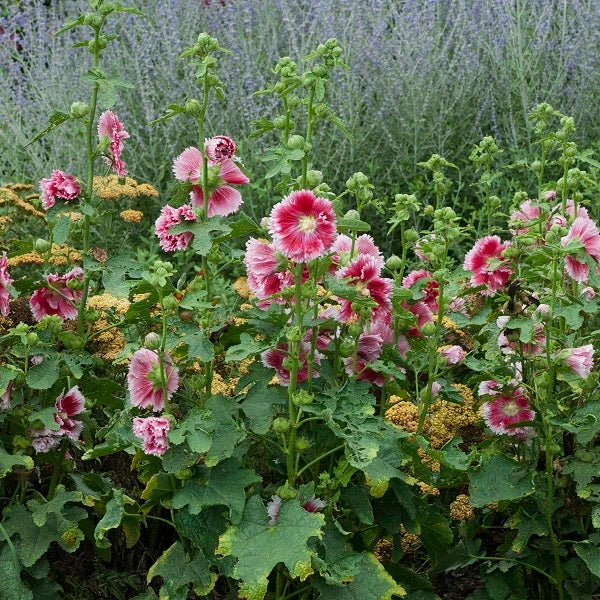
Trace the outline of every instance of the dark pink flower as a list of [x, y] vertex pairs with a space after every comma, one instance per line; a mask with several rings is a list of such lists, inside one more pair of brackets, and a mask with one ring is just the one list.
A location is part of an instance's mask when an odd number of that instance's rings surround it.
[[10, 293], [7, 287], [13, 283], [13, 281], [8, 272], [8, 264], [6, 252], [3, 252], [0, 258], [0, 315], [7, 317], [10, 311], [10, 306], [9, 302], [10, 298]]
[[439, 295], [439, 287], [437, 282], [433, 280], [431, 273], [425, 269], [421, 269], [419, 270], [414, 270], [402, 279], [402, 286], [407, 289], [412, 287], [417, 282], [423, 279], [427, 280], [422, 289], [423, 295], [422, 302], [424, 302], [433, 313], [438, 313], [438, 304], [437, 300]]
[[513, 272], [508, 266], [502, 255], [503, 250], [510, 246], [510, 242], [502, 242], [500, 238], [494, 235], [479, 239], [465, 257], [464, 264], [464, 269], [472, 272], [471, 283], [474, 287], [485, 285], [488, 289], [481, 292], [485, 295], [491, 295], [506, 285], [510, 276]]
[[[159, 355], [155, 352], [146, 348], [136, 350], [131, 359], [128, 374], [128, 387], [130, 394], [131, 405], [141, 408], [151, 408], [156, 412], [163, 410], [165, 401], [162, 384]], [[178, 387], [178, 369], [172, 366], [172, 361], [169, 355], [165, 353], [164, 362], [167, 385], [167, 397], [169, 400]]]
[[207, 158], [216, 163], [224, 160], [233, 158], [236, 150], [236, 146], [233, 140], [226, 136], [219, 135], [206, 140], [204, 147]]
[[185, 221], [196, 221], [196, 216], [193, 209], [190, 205], [183, 205], [177, 208], [165, 205], [155, 223], [155, 232], [159, 239], [160, 246], [166, 251], [184, 250], [188, 247], [189, 243], [193, 236], [192, 232], [170, 233], [171, 228]]
[[334, 241], [336, 233], [336, 219], [333, 207], [329, 200], [315, 197], [314, 192], [307, 190], [294, 191], [273, 207], [269, 220], [269, 229], [274, 241], [275, 247], [289, 259], [298, 263], [307, 262], [324, 255], [331, 247]]
[[[587, 253], [600, 265], [600, 233], [596, 225], [591, 219], [584, 217], [577, 217], [571, 226], [566, 236], [561, 238], [561, 243], [564, 248], [573, 240], [579, 241], [585, 248]], [[572, 256], [565, 256], [565, 270], [571, 278], [579, 282], [584, 282], [588, 280], [589, 276], [589, 266], [585, 263], [579, 261]]]
[[441, 356], [446, 359], [446, 363], [449, 365], [456, 365], [460, 363], [464, 358], [466, 354], [465, 350], [461, 346], [457, 345], [453, 345], [448, 347], [443, 348], [440, 352]]
[[0, 410], [9, 410], [11, 403], [11, 394], [13, 386], [13, 381], [9, 381], [7, 386], [4, 392], [0, 397]]
[[411, 303], [403, 302], [402, 306], [416, 316], [417, 320], [417, 324], [408, 330], [408, 335], [411, 337], [421, 337], [421, 329], [425, 323], [434, 321], [433, 314], [430, 308], [422, 301], [416, 301], [418, 302]]
[[78, 197], [81, 192], [81, 188], [75, 177], [59, 170], [53, 170], [52, 176], [41, 180], [39, 184], [42, 194], [42, 206], [47, 210], [54, 206], [57, 198], [64, 200], [72, 200]]
[[67, 285], [69, 281], [77, 279], [83, 282], [84, 276], [83, 270], [79, 267], [75, 267], [74, 269], [62, 276], [55, 274], [49, 274], [47, 277], [47, 286], [34, 291], [31, 297], [29, 304], [34, 318], [39, 322], [45, 315], [57, 315], [62, 319], [73, 319], [77, 317], [78, 313], [77, 305], [80, 301], [82, 296], [82, 291], [70, 289]]
[[149, 417], [145, 418], [135, 417], [133, 421], [132, 429], [135, 436], [141, 439], [144, 452], [149, 455], [160, 456], [164, 455], [169, 447], [168, 437], [167, 437], [170, 427], [170, 423], [168, 419], [163, 417]]
[[74, 440], [78, 439], [84, 425], [79, 421], [70, 417], [80, 414], [85, 408], [85, 401], [84, 397], [76, 385], [67, 392], [59, 394], [55, 402], [55, 407], [57, 411], [54, 416], [55, 421], [60, 427], [58, 431], [59, 435], [65, 435]]
[[[237, 211], [243, 202], [239, 191], [226, 184], [247, 184], [249, 180], [231, 159], [224, 159], [218, 162], [208, 160], [207, 182], [208, 186], [208, 217], [218, 216], [226, 216]], [[191, 194], [192, 204], [203, 208], [203, 193], [201, 185], [202, 181], [203, 159], [202, 153], [197, 147], [188, 147], [174, 160], [173, 169], [176, 178], [183, 182], [190, 181], [193, 185]]]
[[590, 374], [593, 367], [593, 360], [594, 350], [593, 345], [589, 344], [581, 347], [569, 348], [564, 350], [566, 364], [578, 375], [583, 378], [585, 378]]
[[301, 505], [303, 509], [308, 512], [313, 513], [319, 512], [321, 510], [326, 507], [326, 502], [319, 498], [314, 495]]
[[246, 242], [246, 254], [244, 260], [247, 271], [247, 284], [257, 298], [262, 300], [280, 292], [294, 283], [294, 277], [290, 270], [280, 268], [280, 261], [273, 245], [266, 240], [251, 238]]
[[499, 395], [492, 401], [483, 403], [483, 416], [486, 424], [495, 434], [524, 437], [528, 435], [530, 428], [526, 427], [509, 427], [520, 422], [533, 421], [536, 413], [531, 409], [527, 399], [520, 388], [516, 388], [510, 396], [506, 395]]
[[[287, 343], [281, 343], [276, 346], [267, 350], [261, 354], [262, 363], [267, 367], [275, 369], [280, 385], [284, 386], [288, 386], [290, 382], [291, 374], [289, 370], [283, 365], [284, 360], [289, 354], [289, 348]], [[304, 340], [300, 343], [299, 359], [300, 367], [296, 376], [296, 382], [300, 383], [308, 379], [308, 358], [311, 348], [311, 343]], [[314, 364], [319, 365], [323, 357], [323, 355], [315, 350], [314, 360]], [[313, 378], [319, 377], [318, 371], [313, 368], [312, 374]]]
[[123, 140], [130, 137], [116, 115], [111, 111], [107, 109], [100, 117], [98, 123], [98, 137], [102, 140], [106, 135], [110, 139], [109, 150], [112, 157], [105, 157], [106, 163], [116, 172], [119, 177], [125, 177], [127, 173], [125, 167], [125, 163], [121, 160], [121, 156], [123, 148]]
[[[348, 285], [352, 285], [360, 295], [375, 301], [376, 305], [373, 309], [372, 320], [380, 320], [389, 321], [391, 314], [391, 298], [393, 283], [391, 279], [381, 277], [378, 259], [366, 254], [360, 254], [345, 267], [339, 270], [336, 275], [341, 279], [350, 278]], [[345, 322], [356, 316], [351, 307], [351, 301], [344, 299], [340, 299], [340, 319]]]
[[348, 236], [344, 234], [339, 234], [330, 249], [333, 254], [332, 259], [334, 266], [345, 266], [359, 254], [364, 254], [373, 257], [379, 264], [381, 269], [384, 264], [384, 259], [382, 253], [376, 245], [372, 237], [366, 234], [362, 234], [356, 238], [353, 252], [351, 252], [352, 248], [352, 239]]
[[281, 497], [277, 495], [273, 495], [271, 499], [267, 504], [267, 513], [270, 518], [268, 525], [272, 526], [276, 525], [279, 515], [281, 509], [282, 501]]

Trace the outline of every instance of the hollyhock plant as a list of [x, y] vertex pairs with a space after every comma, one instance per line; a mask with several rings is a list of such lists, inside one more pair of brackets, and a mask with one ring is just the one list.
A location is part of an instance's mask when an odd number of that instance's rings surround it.
[[414, 270], [402, 279], [402, 286], [407, 289], [411, 288], [414, 284], [422, 279], [427, 280], [423, 288], [423, 295], [422, 302], [434, 313], [438, 313], [438, 305], [439, 287], [436, 281], [432, 277], [431, 273], [425, 269], [418, 270]]
[[564, 356], [565, 363], [578, 375], [583, 378], [585, 378], [590, 374], [593, 367], [593, 361], [594, 349], [592, 343], [581, 347], [567, 348], [560, 354]]
[[164, 417], [148, 417], [144, 418], [136, 417], [133, 420], [132, 428], [134, 435], [142, 440], [142, 446], [145, 453], [150, 455], [161, 456], [169, 449], [168, 434], [170, 427], [170, 423], [168, 419]]
[[312, 191], [306, 190], [294, 191], [273, 207], [269, 220], [269, 230], [273, 238], [275, 246], [281, 253], [289, 259], [298, 263], [307, 262], [324, 255], [331, 247], [336, 237], [336, 219], [333, 207], [329, 200], [316, 197]]
[[112, 157], [105, 157], [105, 161], [119, 177], [125, 177], [127, 173], [124, 163], [121, 158], [123, 147], [123, 140], [130, 137], [122, 124], [114, 113], [107, 109], [100, 117], [98, 123], [98, 136], [100, 140], [106, 137], [110, 139], [109, 150]]
[[[579, 241], [584, 247], [587, 254], [595, 260], [600, 266], [600, 233], [596, 225], [591, 219], [584, 217], [577, 217], [572, 224], [566, 236], [561, 238], [561, 244], [564, 248], [572, 241]], [[587, 281], [589, 277], [589, 268], [588, 264], [581, 262], [572, 256], [565, 256], [565, 270], [570, 277], [579, 283]]]
[[78, 386], [74, 386], [65, 393], [61, 393], [56, 399], [55, 404], [56, 411], [54, 418], [59, 427], [59, 434], [65, 435], [74, 440], [78, 439], [82, 429], [83, 425], [80, 421], [70, 418], [83, 412], [85, 408], [85, 399]]
[[168, 251], [183, 250], [187, 248], [193, 236], [192, 232], [170, 233], [171, 228], [185, 221], [196, 221], [196, 216], [192, 207], [186, 204], [176, 208], [166, 205], [161, 209], [161, 213], [155, 223], [155, 232], [159, 239], [159, 244], [163, 250]]
[[[152, 350], [143, 348], [136, 351], [132, 356], [127, 377], [131, 404], [136, 407], [143, 408], [151, 408], [156, 412], [163, 410], [165, 402], [160, 365], [160, 359], [158, 354]], [[164, 365], [166, 376], [167, 399], [169, 400], [178, 387], [178, 369], [172, 366], [172, 358], [165, 352]]]
[[326, 507], [326, 502], [319, 498], [313, 495], [307, 501], [303, 503], [302, 508], [308, 512], [313, 513], [318, 512]]
[[483, 415], [486, 425], [496, 434], [522, 437], [528, 435], [530, 428], [524, 427], [510, 427], [514, 424], [527, 421], [533, 421], [536, 413], [530, 407], [528, 399], [524, 395], [522, 389], [516, 387], [510, 395], [501, 394], [496, 396], [494, 400], [483, 403]]
[[382, 253], [376, 245], [372, 237], [367, 234], [363, 234], [357, 237], [354, 244], [354, 251], [352, 251], [352, 239], [348, 236], [344, 234], [339, 234], [331, 247], [333, 266], [345, 266], [359, 254], [363, 254], [371, 256], [379, 262], [382, 269], [384, 263], [384, 259]]
[[207, 158], [215, 163], [221, 162], [227, 159], [232, 159], [236, 150], [236, 146], [233, 140], [226, 136], [219, 135], [205, 140], [204, 148]]
[[42, 179], [39, 183], [40, 189], [42, 193], [42, 204], [45, 210], [48, 210], [55, 205], [57, 198], [63, 200], [72, 200], [78, 197], [81, 192], [81, 188], [75, 177], [59, 170], [53, 170], [51, 177]]
[[38, 289], [33, 292], [29, 303], [31, 311], [35, 319], [39, 322], [45, 315], [56, 315], [63, 319], [75, 319], [78, 315], [78, 310], [77, 305], [80, 301], [82, 296], [82, 291], [71, 289], [68, 285], [69, 281], [76, 280], [83, 281], [84, 277], [83, 271], [80, 267], [76, 267], [64, 275], [50, 274], [47, 277], [47, 286]]
[[[372, 319], [377, 320], [382, 319], [388, 322], [391, 317], [391, 297], [393, 286], [393, 280], [386, 278], [381, 278], [380, 273], [381, 269], [376, 258], [366, 254], [359, 254], [353, 261], [337, 272], [337, 277], [341, 279], [350, 278], [349, 285], [353, 285], [359, 294], [374, 300], [377, 306], [373, 310]], [[340, 299], [340, 319], [345, 322], [356, 316], [351, 307], [351, 301], [346, 299]]]
[[10, 311], [10, 306], [9, 302], [10, 298], [10, 293], [7, 287], [11, 285], [13, 282], [8, 272], [8, 261], [6, 252], [3, 252], [0, 258], [0, 315], [7, 317]]
[[411, 337], [421, 337], [421, 329], [425, 323], [434, 321], [433, 313], [429, 306], [422, 301], [418, 301], [413, 303], [403, 302], [402, 306], [413, 314], [417, 320], [417, 324], [408, 330], [408, 335]]
[[[540, 323], [536, 323], [533, 330], [532, 342], [522, 343], [521, 349], [523, 353], [530, 356], [537, 355], [543, 352], [546, 342], [546, 337], [544, 333], [544, 326]], [[510, 354], [516, 351], [518, 342], [510, 340], [506, 334], [506, 325], [510, 320], [510, 316], [502, 315], [496, 319], [496, 324], [501, 331], [498, 336], [498, 344], [504, 354]]]
[[483, 237], [477, 241], [472, 249], [466, 254], [463, 267], [466, 270], [472, 272], [471, 283], [474, 287], [485, 285], [488, 289], [481, 292], [485, 295], [491, 295], [506, 285], [512, 272], [506, 263], [502, 255], [503, 251], [510, 246], [510, 242], [503, 242], [497, 235]]
[[[210, 218], [214, 216], [226, 216], [237, 211], [243, 202], [240, 192], [228, 184], [248, 184], [249, 180], [231, 159], [227, 158], [219, 161], [208, 160], [208, 209], [207, 216]], [[203, 207], [202, 175], [203, 161], [202, 151], [195, 147], [188, 147], [174, 160], [173, 167], [174, 176], [180, 181], [185, 182], [189, 181], [193, 184], [191, 198], [194, 205]]]

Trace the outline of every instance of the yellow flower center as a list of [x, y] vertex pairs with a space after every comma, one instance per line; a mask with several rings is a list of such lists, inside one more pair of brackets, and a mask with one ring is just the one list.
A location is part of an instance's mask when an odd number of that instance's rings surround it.
[[356, 283], [356, 288], [357, 292], [363, 296], [368, 297], [370, 297], [370, 292], [367, 286], [367, 282], [364, 282], [360, 281]]
[[306, 234], [313, 234], [317, 227], [317, 223], [315, 217], [311, 215], [303, 215], [299, 217], [298, 223], [298, 227], [300, 231]]
[[506, 416], [512, 417], [518, 414], [519, 410], [519, 408], [516, 402], [512, 400], [510, 401], [509, 401], [504, 404], [503, 411]]

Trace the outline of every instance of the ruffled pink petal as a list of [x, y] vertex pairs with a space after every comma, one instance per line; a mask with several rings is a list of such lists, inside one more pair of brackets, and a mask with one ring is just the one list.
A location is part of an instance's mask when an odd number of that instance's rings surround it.
[[239, 191], [229, 186], [222, 186], [217, 188], [209, 198], [208, 209], [208, 218], [219, 215], [220, 216], [226, 216], [237, 211], [243, 202], [242, 197]]

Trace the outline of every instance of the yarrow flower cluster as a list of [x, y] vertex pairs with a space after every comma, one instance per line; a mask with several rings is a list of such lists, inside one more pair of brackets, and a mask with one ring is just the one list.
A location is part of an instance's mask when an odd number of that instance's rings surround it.
[[48, 210], [55, 205], [57, 199], [70, 201], [76, 198], [81, 194], [81, 188], [75, 177], [59, 170], [53, 170], [51, 177], [42, 179], [39, 184], [42, 195], [42, 204], [44, 209]]
[[81, 289], [74, 289], [69, 284], [76, 280], [83, 282], [84, 278], [83, 270], [79, 267], [76, 267], [64, 275], [50, 274], [46, 277], [47, 281], [47, 286], [38, 289], [33, 292], [29, 303], [32, 314], [37, 321], [41, 321], [44, 316], [51, 315], [56, 315], [63, 319], [73, 319], [77, 318], [78, 312], [77, 304], [81, 301], [82, 293]]

